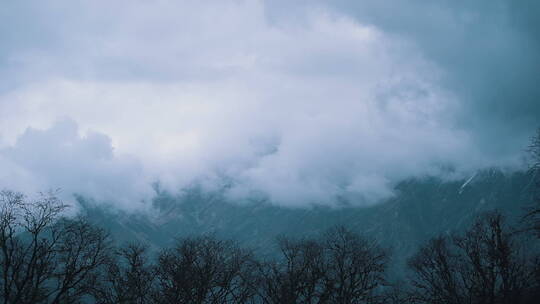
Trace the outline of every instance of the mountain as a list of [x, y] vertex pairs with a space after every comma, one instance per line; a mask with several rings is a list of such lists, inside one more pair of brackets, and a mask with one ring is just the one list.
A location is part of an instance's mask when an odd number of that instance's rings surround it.
[[467, 226], [478, 213], [498, 208], [511, 219], [518, 220], [532, 201], [532, 176], [525, 172], [508, 173], [495, 169], [480, 171], [465, 180], [447, 181], [435, 177], [413, 178], [401, 182], [395, 188], [396, 196], [370, 207], [343, 206], [338, 208], [315, 206], [308, 208], [284, 208], [265, 203], [237, 204], [225, 201], [219, 193], [205, 193], [196, 187], [186, 191], [180, 197], [159, 191], [153, 201], [152, 211], [148, 213], [128, 213], [98, 205], [79, 196], [79, 201], [87, 217], [97, 224], [107, 228], [117, 241], [143, 241], [155, 249], [171, 245], [175, 238], [196, 234], [211, 233], [222, 238], [233, 239], [263, 255], [272, 255], [275, 251], [275, 240], [278, 235], [303, 236], [319, 233], [334, 225], [343, 225], [377, 239], [384, 246], [392, 250], [395, 263], [402, 263], [417, 247], [419, 243], [437, 234], [458, 231]]

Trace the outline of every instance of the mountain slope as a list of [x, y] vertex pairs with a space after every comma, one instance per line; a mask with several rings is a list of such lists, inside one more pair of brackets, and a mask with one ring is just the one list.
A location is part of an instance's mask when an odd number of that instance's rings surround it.
[[252, 248], [262, 255], [271, 254], [275, 248], [274, 241], [278, 235], [300, 236], [319, 233], [334, 225], [343, 225], [378, 239], [383, 245], [392, 248], [395, 262], [401, 262], [415, 250], [420, 242], [439, 233], [446, 233], [466, 227], [478, 212], [499, 209], [512, 218], [518, 218], [532, 201], [531, 176], [523, 172], [506, 173], [492, 169], [479, 172], [467, 179], [458, 181], [446, 181], [433, 177], [409, 179], [398, 184], [395, 189], [398, 195], [379, 204], [369, 207], [349, 207], [334, 208], [318, 206], [302, 209], [292, 209], [274, 206], [264, 203], [255, 203], [240, 205], [225, 201], [219, 193], [205, 193], [195, 188], [185, 192], [182, 196], [176, 197], [160, 191], [153, 202], [153, 212], [149, 214], [130, 214], [116, 210], [108, 209], [79, 198], [85, 213], [91, 220], [108, 229], [117, 241], [142, 241], [157, 249], [171, 244], [175, 238], [193, 234], [212, 233], [219, 237], [238, 240], [241, 244]]

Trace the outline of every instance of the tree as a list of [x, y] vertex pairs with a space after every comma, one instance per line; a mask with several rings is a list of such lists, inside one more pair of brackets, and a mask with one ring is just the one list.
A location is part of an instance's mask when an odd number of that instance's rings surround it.
[[275, 261], [259, 264], [259, 295], [263, 303], [281, 303], [285, 304], [302, 303], [320, 303], [320, 298], [323, 292], [324, 286], [324, 280], [327, 270], [323, 246], [319, 241], [307, 239], [294, 240], [283, 237], [278, 239], [278, 243], [282, 257], [280, 261]]
[[534, 286], [534, 278], [537, 267], [536, 259], [532, 253], [527, 250], [526, 244], [519, 233], [512, 231], [501, 214], [494, 211], [479, 216], [472, 226], [463, 235], [441, 236], [432, 239], [423, 246], [419, 250], [409, 261], [408, 265], [412, 273], [411, 281], [412, 285], [411, 297], [414, 302], [435, 304], [440, 303], [450, 304], [467, 303], [483, 303], [487, 304], [504, 303], [512, 304], [525, 303]]
[[147, 247], [140, 244], [129, 244], [116, 250], [115, 254], [107, 261], [101, 281], [93, 293], [97, 303], [102, 304], [142, 304], [151, 302], [151, 296], [154, 286], [154, 267], [150, 264], [147, 253]]
[[68, 207], [52, 193], [43, 194], [38, 200], [30, 201], [22, 194], [10, 191], [1, 191], [0, 196], [0, 297], [4, 303], [75, 303], [90, 294], [99, 274], [99, 269], [106, 261], [109, 247], [108, 236], [104, 231], [91, 225], [82, 218], [63, 218], [62, 213]]
[[374, 241], [353, 232], [342, 227], [336, 227], [327, 231], [323, 239], [326, 250], [328, 268], [325, 278], [325, 299], [327, 296], [331, 303], [371, 303], [379, 301], [380, 296], [376, 294], [376, 290], [384, 285], [385, 281], [385, 272], [389, 257], [387, 251], [382, 248]]
[[157, 289], [154, 294], [154, 302], [160, 303], [247, 303], [252, 299], [254, 291], [251, 287], [251, 275], [253, 271], [252, 253], [240, 248], [234, 242], [218, 240], [209, 236], [180, 239], [174, 248], [163, 250], [159, 255], [155, 273]]
[[376, 292], [385, 282], [384, 278], [389, 254], [375, 242], [343, 227], [334, 227], [317, 238], [294, 240], [282, 238], [278, 241], [282, 257], [280, 261], [267, 263], [261, 268], [261, 276], [260, 295], [264, 303], [375, 303], [383, 300]]

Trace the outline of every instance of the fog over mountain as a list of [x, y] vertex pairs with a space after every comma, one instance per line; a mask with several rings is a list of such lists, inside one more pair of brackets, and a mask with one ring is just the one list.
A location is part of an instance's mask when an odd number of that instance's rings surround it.
[[109, 202], [125, 210], [147, 209], [158, 188], [173, 194], [195, 185], [208, 192], [221, 191], [229, 201], [263, 200], [279, 206], [302, 207], [314, 204], [336, 206], [344, 202], [357, 206], [371, 205], [396, 195], [395, 186], [412, 177], [435, 176], [444, 180], [465, 180], [478, 170], [496, 166], [508, 171], [524, 169], [523, 151], [540, 120], [540, 26], [538, 1], [345, 1], [232, 1], [79, 1], [54, 0], [41, 2], [11, 1], [1, 5], [0, 20], [0, 187], [30, 192], [60, 187], [65, 198], [74, 202], [75, 193], [99, 202]]

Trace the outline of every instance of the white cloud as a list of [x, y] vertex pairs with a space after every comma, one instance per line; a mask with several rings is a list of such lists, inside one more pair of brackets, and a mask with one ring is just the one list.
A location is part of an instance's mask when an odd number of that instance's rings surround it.
[[[150, 182], [157, 180], [173, 191], [192, 182], [204, 180], [212, 184], [224, 176], [234, 183], [228, 196], [236, 201], [254, 195], [267, 197], [277, 204], [296, 206], [312, 203], [334, 204], [339, 196], [360, 204], [371, 203], [392, 194], [392, 185], [401, 178], [422, 174], [437, 174], [441, 165], [453, 164], [459, 168], [468, 169], [493, 164], [501, 159], [483, 159], [465, 131], [456, 127], [453, 118], [461, 104], [438, 83], [442, 71], [423, 58], [419, 50], [402, 39], [387, 34], [374, 26], [361, 24], [347, 17], [318, 8], [311, 8], [295, 18], [270, 22], [264, 5], [258, 1], [218, 1], [210, 3], [198, 1], [138, 1], [103, 3], [90, 1], [78, 6], [57, 0], [55, 5], [68, 7], [58, 12], [54, 6], [33, 12], [35, 20], [57, 20], [44, 29], [51, 39], [41, 43], [15, 42], [5, 53], [9, 62], [16, 62], [17, 70], [10, 78], [17, 80], [0, 94], [1, 165], [6, 168], [0, 182], [9, 186], [59, 187], [103, 199], [123, 199], [125, 205], [149, 194]], [[75, 122], [55, 123], [61, 117], [68, 117]]]
[[3, 169], [0, 178], [1, 186], [29, 193], [33, 193], [50, 189], [61, 188], [63, 197], [72, 200], [70, 194], [75, 193], [89, 196], [100, 201], [113, 202], [123, 207], [138, 208], [146, 207], [140, 202], [144, 198], [150, 196], [152, 192], [149, 181], [143, 173], [138, 161], [129, 157], [114, 155], [110, 140], [106, 135], [94, 132], [89, 132], [82, 136], [79, 135], [76, 123], [68, 119], [58, 121], [50, 128], [46, 130], [27, 129], [17, 140], [13, 146], [0, 150], [0, 165]]

